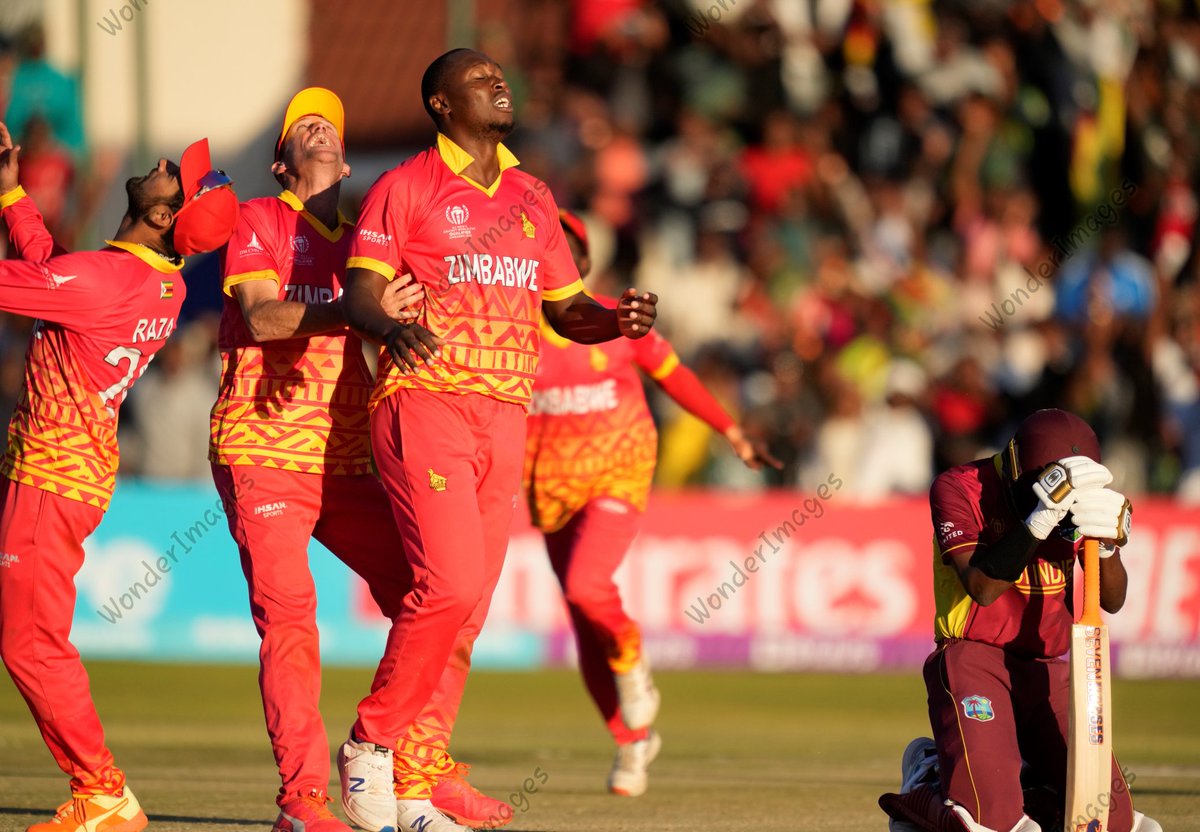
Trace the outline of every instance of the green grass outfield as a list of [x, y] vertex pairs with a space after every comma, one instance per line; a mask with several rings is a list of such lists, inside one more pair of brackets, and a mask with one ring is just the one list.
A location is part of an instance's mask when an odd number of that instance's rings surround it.
[[[658, 725], [666, 741], [644, 798], [611, 798], [603, 790], [612, 750], [574, 672], [475, 673], [469, 684], [452, 751], [475, 766], [471, 781], [498, 797], [518, 792], [538, 768], [547, 776], [509, 829], [602, 832], [621, 830], [886, 830], [886, 820], [875, 804], [878, 793], [898, 787], [900, 753], [909, 738], [927, 732], [923, 689], [916, 676], [840, 676], [813, 674], [659, 673], [665, 703]], [[278, 783], [262, 720], [254, 668], [94, 663], [90, 663], [94, 694], [113, 749], [152, 820], [151, 830], [267, 830], [275, 816], [273, 799]], [[1137, 807], [1160, 820], [1166, 832], [1200, 831], [1200, 681], [1118, 681], [1114, 693], [1115, 739], [1123, 764], [1134, 772]], [[0, 686], [0, 830], [22, 830], [66, 798], [65, 782], [40, 740], [21, 700], [5, 674]], [[340, 742], [371, 676], [367, 670], [327, 669], [322, 703], [333, 742]]]

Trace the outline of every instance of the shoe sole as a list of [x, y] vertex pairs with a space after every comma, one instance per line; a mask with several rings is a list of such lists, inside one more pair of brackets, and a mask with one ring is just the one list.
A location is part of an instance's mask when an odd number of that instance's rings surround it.
[[435, 805], [435, 808], [455, 822], [471, 829], [492, 829], [499, 828], [506, 825], [512, 821], [514, 815], [510, 812], [508, 817], [501, 819], [490, 818], [484, 819], [467, 817]]
[[135, 816], [119, 824], [105, 827], [104, 832], [139, 832], [148, 826], [148, 820], [143, 811], [139, 810]]
[[341, 804], [349, 822], [355, 827], [372, 832], [397, 832], [397, 824], [391, 824], [380, 826], [368, 823], [361, 819], [350, 807], [343, 799]]
[[[651, 740], [650, 749], [647, 756], [646, 765], [647, 769], [654, 762], [661, 750], [662, 744], [661, 736], [656, 732], [652, 732], [650, 736]], [[617, 787], [609, 786], [609, 792], [614, 795], [629, 798], [642, 796], [648, 790], [648, 784], [640, 790], [628, 790]]]

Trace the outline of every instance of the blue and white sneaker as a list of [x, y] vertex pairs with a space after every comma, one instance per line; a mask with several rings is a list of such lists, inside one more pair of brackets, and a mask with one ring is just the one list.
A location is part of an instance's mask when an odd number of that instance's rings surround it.
[[390, 748], [367, 742], [356, 742], [352, 736], [339, 749], [337, 763], [341, 784], [341, 804], [347, 816], [353, 824], [370, 832], [396, 832], [398, 818], [394, 793], [393, 752]]

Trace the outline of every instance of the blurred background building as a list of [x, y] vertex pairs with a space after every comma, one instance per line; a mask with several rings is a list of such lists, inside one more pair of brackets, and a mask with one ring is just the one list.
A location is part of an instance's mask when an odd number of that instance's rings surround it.
[[[594, 287], [611, 290], [633, 283], [661, 294], [661, 328], [726, 404], [787, 463], [782, 473], [750, 474], [697, 422], [655, 396], [663, 435], [659, 485], [812, 490], [834, 473], [845, 481], [844, 496], [867, 500], [924, 492], [935, 472], [999, 448], [1023, 415], [1040, 406], [1070, 407], [1095, 425], [1120, 489], [1200, 501], [1200, 296], [1193, 242], [1200, 112], [1200, 13], [1196, 3], [1135, 0], [434, 0], [418, 5], [384, 0], [271, 0], [180, 3], [157, 0], [6, 0], [0, 10], [0, 111], [23, 145], [22, 177], [62, 242], [94, 248], [120, 221], [124, 179], [204, 134], [245, 199], [276, 191], [267, 169], [281, 111], [291, 93], [304, 84], [328, 85], [345, 99], [351, 180], [344, 191], [349, 216], [375, 176], [433, 140], [417, 91], [428, 61], [451, 46], [476, 45], [500, 61], [515, 92], [519, 127], [509, 142], [527, 170], [549, 182], [559, 203], [585, 213], [599, 255]], [[217, 388], [213, 314], [219, 304], [214, 257], [191, 263], [184, 335], [134, 390], [123, 418], [124, 475], [206, 479], [204, 417]], [[6, 415], [19, 388], [28, 321], [0, 319], [0, 410]], [[171, 413], [169, 431], [152, 422]]]

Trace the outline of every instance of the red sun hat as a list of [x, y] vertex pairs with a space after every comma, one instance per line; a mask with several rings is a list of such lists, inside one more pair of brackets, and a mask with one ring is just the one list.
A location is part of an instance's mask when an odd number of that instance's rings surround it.
[[239, 203], [230, 178], [222, 171], [213, 168], [209, 154], [208, 139], [204, 138], [190, 145], [183, 153], [180, 163], [180, 179], [184, 195], [184, 205], [176, 214], [174, 230], [174, 247], [178, 253], [185, 256], [215, 250], [225, 244], [232, 234], [239, 215]]
[[560, 208], [559, 215], [561, 224], [578, 239], [582, 246], [584, 254], [587, 254], [589, 247], [586, 227], [581, 218], [577, 215], [565, 209]]

